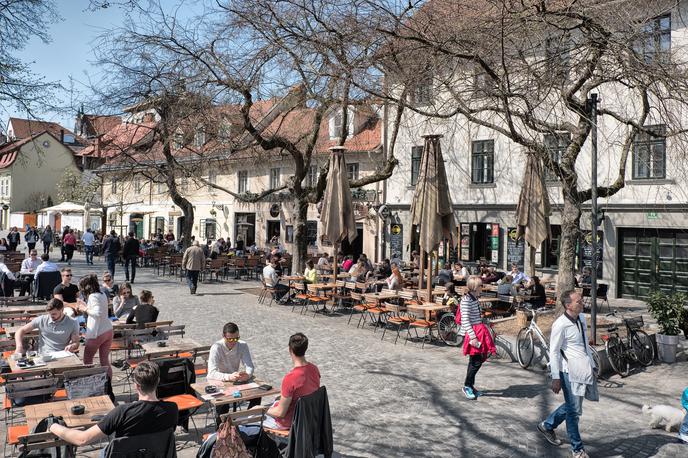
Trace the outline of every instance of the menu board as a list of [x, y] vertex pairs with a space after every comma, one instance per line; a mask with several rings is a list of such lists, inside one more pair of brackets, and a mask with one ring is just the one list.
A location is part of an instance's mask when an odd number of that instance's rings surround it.
[[460, 224], [460, 236], [459, 240], [460, 250], [460, 259], [464, 261], [470, 261], [470, 224]]
[[509, 270], [512, 263], [516, 263], [521, 271], [524, 271], [525, 257], [525, 241], [523, 237], [516, 239], [517, 228], [507, 228], [507, 270]]
[[[580, 258], [582, 262], [582, 267], [588, 267], [592, 268], [593, 258], [592, 233], [591, 231], [582, 231], [582, 236], [580, 250]], [[597, 254], [596, 258], [597, 264], [597, 276], [599, 280], [603, 275], [603, 231], [597, 231]]]
[[403, 259], [404, 250], [403, 249], [403, 224], [390, 224], [390, 258], [395, 257], [394, 254], [396, 253], [400, 259]]

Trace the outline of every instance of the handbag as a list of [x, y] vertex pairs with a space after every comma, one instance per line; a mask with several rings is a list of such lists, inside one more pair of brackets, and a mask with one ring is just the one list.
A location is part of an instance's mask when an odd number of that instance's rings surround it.
[[240, 435], [236, 426], [232, 424], [230, 420], [227, 420], [220, 425], [217, 434], [217, 438], [212, 450], [211, 455], [212, 458], [251, 458], [251, 457]]

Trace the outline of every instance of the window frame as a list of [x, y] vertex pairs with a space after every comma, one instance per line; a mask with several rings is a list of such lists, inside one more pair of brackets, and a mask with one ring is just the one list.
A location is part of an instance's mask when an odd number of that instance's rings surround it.
[[410, 185], [415, 186], [419, 178], [420, 172], [420, 168], [422, 159], [422, 155], [424, 146], [420, 145], [421, 146], [415, 145], [411, 147], [411, 170]]
[[[545, 134], [543, 137], [543, 141], [551, 159], [557, 164], [561, 164], [561, 158], [566, 151], [572, 140], [570, 132], [558, 132], [556, 133]], [[559, 177], [546, 167], [543, 167], [545, 181], [550, 183], [559, 181]], [[566, 140], [563, 143], [562, 140]]]
[[[208, 182], [212, 184], [216, 184], [217, 180], [217, 171], [213, 170], [209, 170], [208, 175]], [[208, 186], [208, 192], [214, 192], [215, 190], [216, 189], [209, 185]]]
[[[668, 59], [671, 53], [672, 16], [670, 12], [655, 17], [640, 25], [641, 30], [639, 39], [634, 46], [635, 51], [642, 57], [647, 64]], [[668, 18], [668, 28], [663, 28], [661, 22]], [[668, 37], [668, 46], [665, 50], [663, 47], [664, 39]]]
[[359, 179], [360, 169], [360, 164], [357, 162], [353, 162], [351, 163], [347, 163], [347, 177], [350, 182], [354, 181]]
[[[662, 124], [653, 125], [644, 126], [644, 129], [655, 132], [657, 136], [653, 136], [647, 132], [640, 132], [634, 137], [632, 148], [632, 180], [649, 180], [666, 179], [666, 154], [667, 150], [666, 141], [666, 126]], [[640, 164], [638, 155], [640, 154], [639, 147], [646, 146], [647, 159], [645, 165], [648, 173], [640, 175]], [[661, 145], [661, 175], [656, 174], [657, 159], [652, 156], [657, 153], [655, 148]]]
[[117, 178], [113, 176], [111, 179], [111, 194], [117, 194], [118, 190], [117, 183]]
[[[471, 142], [471, 183], [480, 185], [483, 184], [490, 184], [494, 183], [494, 139], [487, 139], [485, 140], [475, 140]], [[484, 157], [483, 164], [479, 169], [482, 171], [480, 180], [476, 180], [476, 159], [480, 157]], [[482, 152], [476, 152], [477, 146], [482, 146]], [[488, 144], [492, 147], [488, 149], [483, 148]]]
[[278, 188], [281, 184], [281, 168], [277, 167], [275, 168], [271, 168], [269, 174], [270, 172], [269, 179], [269, 189], [274, 189]]
[[248, 171], [246, 170], [241, 170], [237, 172], [237, 189], [240, 194], [248, 192]]
[[426, 69], [420, 76], [420, 78], [413, 87], [411, 93], [412, 97], [412, 101], [415, 106], [426, 106], [432, 104], [434, 95], [434, 75], [430, 69]]
[[305, 179], [306, 181], [306, 186], [312, 188], [316, 187], [319, 176], [319, 167], [316, 165], [310, 165], [308, 172]]

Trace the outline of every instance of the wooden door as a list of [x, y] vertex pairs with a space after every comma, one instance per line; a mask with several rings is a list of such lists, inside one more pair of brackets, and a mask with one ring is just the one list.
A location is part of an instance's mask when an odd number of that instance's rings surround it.
[[54, 215], [54, 228], [53, 228], [55, 232], [61, 232], [61, 215], [62, 214], [58, 213]]
[[28, 226], [32, 227], [37, 225], [37, 214], [35, 213], [25, 213], [23, 216], [23, 221], [24, 229], [26, 229], [27, 224]]

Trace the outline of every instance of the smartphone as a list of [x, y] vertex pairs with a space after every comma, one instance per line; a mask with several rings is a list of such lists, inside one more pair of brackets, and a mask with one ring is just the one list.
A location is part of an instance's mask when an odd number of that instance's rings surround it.
[[271, 385], [263, 384], [259, 386], [258, 389], [266, 391], [273, 389]]

